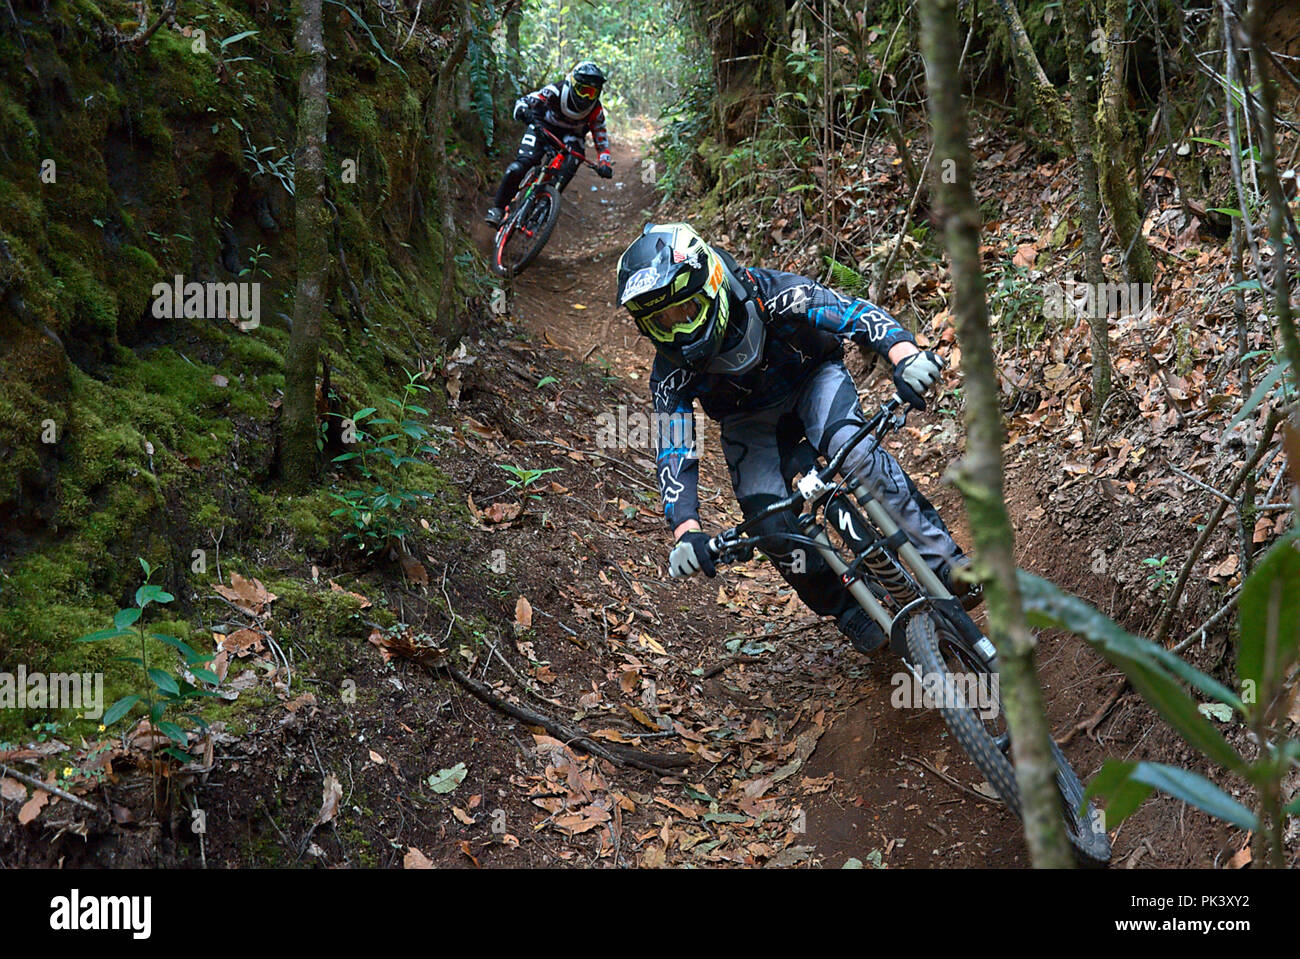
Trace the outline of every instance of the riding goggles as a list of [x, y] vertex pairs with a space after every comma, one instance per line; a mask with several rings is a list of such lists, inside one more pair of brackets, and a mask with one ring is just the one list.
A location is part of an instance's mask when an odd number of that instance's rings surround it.
[[580, 99], [587, 100], [594, 100], [598, 95], [600, 91], [600, 87], [595, 84], [573, 81], [572, 86], [575, 93]]
[[696, 331], [707, 315], [710, 299], [707, 294], [701, 291], [688, 299], [653, 312], [635, 318], [637, 325], [647, 335], [658, 342], [672, 343], [678, 336]]

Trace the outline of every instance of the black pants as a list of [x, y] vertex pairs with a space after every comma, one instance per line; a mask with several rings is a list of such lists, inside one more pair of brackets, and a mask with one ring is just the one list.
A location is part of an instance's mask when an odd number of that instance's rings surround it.
[[[734, 414], [721, 420], [722, 445], [737, 501], [747, 519], [789, 493], [794, 475], [813, 467], [812, 449], [829, 459], [865, 421], [853, 380], [841, 360], [832, 360], [820, 365], [786, 401], [759, 411]], [[863, 443], [850, 452], [841, 471], [859, 478], [916, 546], [925, 562], [939, 575], [962, 553], [938, 513], [890, 453]], [[818, 552], [778, 541], [763, 551], [810, 609], [821, 615], [838, 615], [857, 605]], [[795, 522], [789, 513], [781, 513], [759, 524], [758, 533], [768, 535], [796, 532]]]
[[[494, 206], [503, 210], [511, 202], [525, 173], [532, 167], [540, 162], [546, 162], [552, 154], [552, 143], [541, 130], [540, 125], [535, 122], [528, 127], [521, 139], [516, 158], [507, 167], [495, 197]], [[565, 189], [577, 170], [580, 162], [575, 158], [568, 156], [561, 171], [559, 186], [561, 190]], [[570, 148], [585, 156], [585, 138], [557, 134]]]

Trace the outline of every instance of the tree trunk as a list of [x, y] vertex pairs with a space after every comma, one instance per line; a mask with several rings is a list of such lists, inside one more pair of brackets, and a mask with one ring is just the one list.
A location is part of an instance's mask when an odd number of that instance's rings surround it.
[[1142, 215], [1135, 192], [1128, 179], [1130, 169], [1141, 170], [1141, 164], [1130, 162], [1134, 152], [1127, 147], [1137, 137], [1130, 128], [1125, 81], [1126, 47], [1126, 0], [1105, 0], [1105, 40], [1101, 91], [1097, 114], [1099, 179], [1102, 194], [1120, 244], [1128, 281], [1132, 283], [1151, 284], [1154, 280], [1154, 261], [1141, 231]]
[[295, 46], [301, 60], [294, 183], [298, 276], [290, 341], [285, 360], [285, 389], [282, 451], [284, 479], [291, 490], [307, 489], [314, 477], [317, 463], [315, 389], [324, 302], [324, 289], [331, 263], [326, 243], [329, 232], [329, 219], [325, 206], [324, 146], [328, 114], [322, 0], [297, 0]]
[[[1293, 375], [1300, 375], [1300, 342], [1290, 301], [1291, 284], [1285, 236], [1289, 211], [1278, 173], [1275, 112], [1276, 93], [1263, 40], [1263, 12], [1259, 0], [1251, 0], [1246, 19], [1246, 26], [1259, 94], [1257, 117], [1259, 132], [1260, 170], [1269, 203], [1269, 242], [1273, 249], [1274, 276], [1273, 283], [1275, 318], [1282, 347], [1292, 366]], [[1256, 832], [1268, 835], [1266, 846], [1257, 834], [1255, 845], [1255, 861], [1273, 868], [1285, 868], [1283, 829], [1287, 817], [1283, 809], [1284, 800], [1278, 779], [1269, 777], [1260, 782], [1261, 829]], [[1261, 703], [1271, 703], [1280, 692], [1280, 678], [1266, 668], [1259, 691]], [[1255, 733], [1261, 740], [1266, 734], [1266, 710], [1260, 708]], [[1292, 430], [1300, 428], [1299, 413], [1292, 417]], [[1265, 661], [1276, 658], [1276, 650], [1270, 649]], [[1296, 433], [1287, 432], [1288, 447]]]
[[1034, 665], [1035, 638], [1026, 623], [1017, 582], [1012, 533], [1003, 497], [1002, 429], [979, 246], [981, 223], [972, 188], [972, 162], [968, 146], [966, 116], [956, 66], [960, 52], [955, 0], [920, 0], [921, 41], [939, 180], [936, 186], [951, 264], [954, 314], [965, 365], [967, 453], [955, 477], [966, 502], [977, 553], [987, 587], [990, 630], [1000, 659], [1002, 703], [1014, 746], [1015, 767], [1023, 801], [1025, 833], [1033, 863], [1039, 867], [1069, 868], [1073, 861], [1060, 814], [1053, 757]]
[[1092, 428], [1094, 435], [1099, 428], [1102, 409], [1111, 392], [1112, 376], [1108, 337], [1107, 298], [1102, 295], [1106, 278], [1102, 262], [1099, 217], [1098, 173], [1094, 154], [1090, 105], [1092, 101], [1084, 52], [1088, 37], [1086, 18], [1077, 4], [1066, 2], [1064, 6], [1070, 79], [1072, 137], [1078, 166], [1080, 209], [1082, 225], [1085, 279], [1092, 289], [1089, 320], [1091, 331], [1092, 373]]
[[1276, 272], [1273, 281], [1274, 311], [1281, 344], [1295, 371], [1300, 375], [1300, 340], [1290, 302], [1290, 285], [1288, 251], [1285, 242], [1288, 210], [1287, 199], [1281, 186], [1277, 165], [1276, 126], [1275, 117], [1276, 92], [1262, 38], [1263, 22], [1259, 0], [1251, 0], [1246, 22], [1259, 91], [1259, 107], [1257, 114], [1259, 131], [1260, 169], [1269, 203], [1269, 242], [1273, 249], [1273, 261]]
[[460, 26], [453, 46], [439, 69], [432, 121], [433, 156], [432, 169], [439, 180], [436, 191], [437, 203], [435, 220], [438, 224], [442, 239], [442, 279], [440, 287], [438, 321], [444, 328], [454, 329], [456, 325], [452, 316], [455, 287], [455, 243], [456, 227], [452, 202], [450, 179], [445, 176], [446, 158], [446, 142], [450, 117], [449, 113], [458, 69], [465, 56], [469, 40], [473, 31], [470, 0], [462, 0], [461, 7]]
[[1070, 121], [1064, 104], [1059, 94], [1043, 70], [1013, 0], [998, 0], [998, 5], [1003, 15], [1011, 41], [1013, 60], [1019, 79], [1030, 91], [1039, 115], [1043, 118], [1047, 133], [1063, 143], [1070, 143]]
[[522, 83], [522, 60], [520, 32], [523, 15], [522, 4], [509, 9], [506, 20], [507, 44], [507, 71], [512, 82], [511, 93], [516, 98], [522, 91], [517, 89]]

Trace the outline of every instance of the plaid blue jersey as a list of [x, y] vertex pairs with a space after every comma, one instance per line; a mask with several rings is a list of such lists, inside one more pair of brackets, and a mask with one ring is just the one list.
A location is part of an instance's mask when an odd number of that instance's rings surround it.
[[[688, 519], [698, 519], [698, 458], [693, 403], [698, 399], [705, 414], [717, 421], [733, 413], [763, 409], [786, 400], [819, 364], [842, 356], [841, 339], [862, 343], [884, 356], [899, 341], [915, 342], [914, 337], [884, 310], [865, 300], [846, 297], [801, 275], [751, 268], [747, 273], [757, 288], [761, 317], [767, 329], [763, 361], [744, 375], [730, 376], [698, 372], [676, 366], [660, 354], [656, 356], [650, 379], [655, 424], [656, 470], [667, 523], [672, 529]], [[731, 315], [744, 315], [744, 306], [732, 299]]]

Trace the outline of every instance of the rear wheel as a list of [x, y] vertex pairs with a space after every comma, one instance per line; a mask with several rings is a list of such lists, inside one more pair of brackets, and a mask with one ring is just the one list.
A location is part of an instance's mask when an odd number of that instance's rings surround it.
[[[997, 694], [996, 677], [987, 658], [958, 635], [942, 616], [924, 609], [911, 618], [905, 630], [910, 663], [921, 674], [923, 690], [928, 688], [942, 694], [937, 707], [958, 743], [1017, 817], [1022, 817], [1022, 806], [1010, 754], [1010, 740]], [[1061, 812], [1072, 845], [1081, 861], [1104, 864], [1111, 857], [1110, 842], [1099, 815], [1090, 804], [1084, 806], [1084, 788], [1062, 751], [1052, 742]]]
[[507, 277], [517, 275], [541, 252], [554, 228], [559, 214], [559, 192], [552, 183], [536, 190], [531, 198], [509, 216], [497, 234], [494, 265], [497, 274]]

